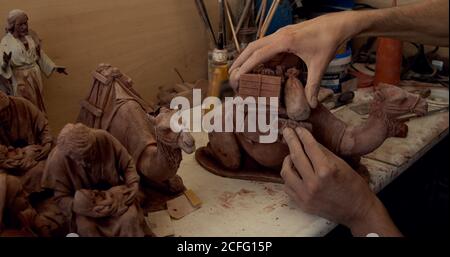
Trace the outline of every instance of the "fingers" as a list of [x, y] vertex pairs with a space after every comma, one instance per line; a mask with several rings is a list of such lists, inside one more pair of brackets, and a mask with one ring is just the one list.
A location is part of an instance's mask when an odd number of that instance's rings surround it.
[[[303, 208], [303, 202], [302, 202], [300, 197], [296, 192], [296, 191], [289, 186], [287, 185], [285, 185], [284, 188], [283, 187], [285, 193], [301, 208]], [[298, 186], [297, 190], [301, 190]]]
[[295, 128], [296, 134], [303, 145], [308, 159], [310, 160], [313, 167], [316, 172], [324, 165], [327, 164], [327, 158], [326, 154], [321, 147], [321, 145], [317, 142], [309, 131], [303, 128], [299, 127]]
[[286, 184], [290, 186], [295, 187], [302, 184], [302, 179], [299, 174], [294, 167], [294, 165], [290, 156], [288, 156], [290, 155], [286, 156], [283, 162], [281, 173], [280, 173], [282, 177]]
[[235, 69], [239, 67], [245, 62], [246, 62], [249, 57], [253, 55], [254, 52], [260, 48], [265, 46], [268, 42], [268, 37], [266, 37], [259, 40], [253, 42], [249, 44], [246, 48], [239, 56], [233, 64], [230, 69], [230, 73], [234, 71]]
[[290, 128], [286, 128], [283, 132], [284, 139], [288, 145], [290, 152], [291, 159], [295, 167], [300, 175], [303, 179], [307, 180], [311, 179], [314, 175], [314, 171], [310, 162], [304, 151], [301, 143], [294, 130]]
[[308, 70], [307, 83], [305, 89], [306, 97], [309, 104], [312, 109], [316, 108], [318, 104], [318, 96], [320, 88], [322, 77], [326, 69], [327, 65], [325, 65], [318, 63], [312, 63], [308, 65]]
[[269, 44], [253, 52], [253, 53], [240, 67], [236, 76], [238, 80], [242, 74], [245, 74], [249, 72], [255, 67], [260, 64], [264, 63], [270, 60], [275, 56], [280, 53], [280, 47], [275, 44]]

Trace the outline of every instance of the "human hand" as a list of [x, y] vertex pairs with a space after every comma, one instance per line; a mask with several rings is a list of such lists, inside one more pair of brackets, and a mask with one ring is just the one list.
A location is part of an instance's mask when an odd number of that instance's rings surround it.
[[52, 143], [48, 142], [50, 143], [45, 144], [40, 151], [39, 155], [36, 158], [37, 161], [43, 160], [43, 159], [47, 158], [48, 155], [52, 148]]
[[325, 15], [312, 20], [306, 21], [295, 25], [291, 25], [283, 28], [271, 35], [251, 43], [241, 54], [234, 63], [230, 69], [230, 84], [237, 85], [240, 76], [249, 72], [258, 65], [269, 61], [277, 55], [281, 53], [291, 53], [296, 55], [304, 61], [308, 68], [307, 84], [305, 88], [307, 100], [311, 108], [315, 108], [318, 103], [317, 98], [322, 77], [332, 59], [334, 58], [338, 48], [354, 35], [359, 32], [357, 27], [352, 24], [352, 16], [351, 12], [341, 12], [341, 13]]
[[61, 74], [69, 75], [65, 67], [58, 67], [56, 68], [56, 72], [57, 72]]
[[9, 65], [9, 63], [12, 57], [12, 52], [11, 52], [8, 54], [4, 52], [3, 53], [3, 61], [5, 66]]
[[283, 133], [291, 154], [285, 158], [282, 169], [281, 174], [285, 182], [285, 191], [305, 212], [320, 216], [351, 228], [354, 235], [364, 236], [372, 232], [388, 235], [401, 235], [393, 224], [381, 203], [366, 183], [348, 164], [321, 145], [314, 139], [310, 132], [303, 128], [297, 127], [296, 129], [286, 128]]
[[126, 205], [128, 206], [132, 204], [136, 197], [139, 190], [139, 183], [137, 182], [135, 182], [128, 186], [128, 187], [124, 195], [126, 195], [125, 204]]
[[107, 191], [103, 191], [102, 194], [103, 195], [103, 199], [95, 203], [96, 205], [93, 209], [93, 211], [103, 217], [110, 216], [114, 215], [117, 211], [119, 207], [119, 202], [114, 199], [113, 194]]

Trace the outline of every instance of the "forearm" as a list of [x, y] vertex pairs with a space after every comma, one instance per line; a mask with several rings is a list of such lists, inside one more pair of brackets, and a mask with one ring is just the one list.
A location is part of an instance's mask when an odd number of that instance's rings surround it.
[[359, 237], [364, 237], [369, 234], [373, 233], [377, 234], [382, 237], [399, 237], [403, 236], [391, 219], [387, 211], [379, 199], [375, 197], [372, 202], [372, 205], [368, 212], [364, 216], [354, 220], [350, 224], [346, 225], [350, 228], [353, 235]]
[[414, 4], [398, 7], [375, 10], [355, 12], [349, 20], [349, 26], [353, 27], [353, 36], [379, 36], [395, 38], [397, 39], [431, 45], [449, 46], [449, 1], [445, 0], [427, 0]]

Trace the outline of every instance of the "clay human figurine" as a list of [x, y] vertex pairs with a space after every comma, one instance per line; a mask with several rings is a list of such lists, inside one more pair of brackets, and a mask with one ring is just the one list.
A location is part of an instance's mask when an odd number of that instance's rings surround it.
[[55, 64], [46, 54], [42, 49], [41, 41], [35, 32], [28, 29], [28, 16], [24, 11], [15, 9], [11, 11], [8, 16], [6, 22], [6, 34], [1, 41], [0, 46], [0, 75], [7, 79], [12, 86], [12, 95], [22, 96], [30, 101], [42, 112], [46, 112], [43, 97], [43, 85], [41, 73], [43, 73], [48, 77], [55, 71], [59, 73], [63, 73], [67, 75], [66, 69]]
[[50, 229], [52, 223], [37, 213], [37, 211], [31, 206], [23, 189], [20, 181], [17, 177], [8, 175], [0, 169], [0, 237], [17, 236], [24, 236], [28, 237], [41, 236], [50, 236]]
[[165, 108], [155, 110], [133, 89], [131, 79], [109, 64], [100, 64], [94, 74], [94, 81], [87, 99], [82, 102], [78, 121], [90, 127], [107, 130], [124, 145], [135, 161], [137, 169], [143, 180], [147, 182], [154, 187], [168, 193], [179, 193], [185, 190], [182, 179], [176, 174], [182, 158], [181, 150], [189, 154], [195, 152], [195, 142], [190, 133], [182, 131], [177, 134], [170, 129], [170, 119], [172, 112]]
[[[415, 113], [421, 116], [427, 112], [427, 102], [419, 96], [409, 93], [402, 89], [391, 85], [381, 84], [375, 91], [375, 96], [371, 106], [370, 116], [366, 123], [359, 126], [349, 126], [335, 116], [321, 104], [315, 109], [299, 108], [299, 113], [286, 113], [287, 106], [281, 106], [279, 114], [280, 118], [300, 117], [304, 118], [304, 112], [309, 112], [309, 118], [303, 121], [312, 125], [312, 133], [319, 142], [333, 152], [346, 160], [358, 171], [367, 172], [359, 163], [360, 157], [375, 150], [390, 136], [406, 137], [407, 131], [407, 125], [395, 119], [407, 113]], [[278, 142], [270, 144], [263, 144], [258, 141], [258, 137], [248, 135], [252, 133], [218, 133], [214, 132], [209, 134], [209, 143], [207, 147], [199, 149], [196, 153], [196, 160], [208, 170], [218, 175], [244, 179], [252, 179], [282, 183], [279, 172], [283, 159], [290, 153], [281, 136]], [[304, 90], [302, 84], [295, 82], [300, 94], [297, 100], [306, 103], [305, 94], [300, 92]], [[288, 73], [288, 81], [292, 79], [293, 71]], [[276, 75], [276, 70], [271, 73]], [[281, 80], [286, 81], [285, 77]]]
[[124, 147], [111, 135], [106, 131], [89, 128], [80, 123], [77, 124], [68, 124], [63, 128], [58, 137], [56, 146], [51, 153], [47, 162], [42, 182], [42, 187], [54, 190], [54, 198], [71, 223], [71, 231], [81, 236], [92, 237], [98, 236], [109, 237], [119, 236], [124, 237], [140, 237], [152, 234], [145, 222], [143, 211], [140, 207], [136, 196], [139, 190], [139, 177], [132, 158]]
[[24, 188], [27, 193], [37, 193], [42, 191], [40, 184], [46, 158], [51, 150], [53, 144], [53, 140], [49, 130], [48, 122], [45, 116], [29, 101], [20, 97], [7, 96], [2, 92], [0, 92], [0, 168], [12, 175], [20, 177]]

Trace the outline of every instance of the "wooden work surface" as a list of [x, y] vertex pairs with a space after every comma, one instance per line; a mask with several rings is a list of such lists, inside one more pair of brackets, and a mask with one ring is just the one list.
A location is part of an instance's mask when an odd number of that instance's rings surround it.
[[[198, 210], [179, 220], [173, 220], [176, 236], [271, 236], [275, 237], [284, 236], [324, 236], [337, 225], [322, 218], [306, 214], [299, 209], [283, 191], [281, 184], [246, 181], [219, 177], [208, 172], [197, 163], [193, 155], [185, 155], [178, 174], [184, 179], [186, 187], [193, 190], [203, 201], [203, 206]], [[367, 166], [371, 175], [371, 186], [374, 191], [378, 192], [390, 183], [448, 134], [449, 120], [448, 112], [447, 112], [408, 121], [409, 131], [408, 137], [403, 139], [393, 138], [387, 140], [378, 150], [364, 158], [362, 162]], [[347, 106], [334, 113], [345, 121], [354, 125], [365, 120]], [[206, 133], [193, 133], [198, 147], [205, 146], [208, 141]], [[365, 101], [370, 98], [370, 90], [362, 90], [357, 92], [355, 104]]]

